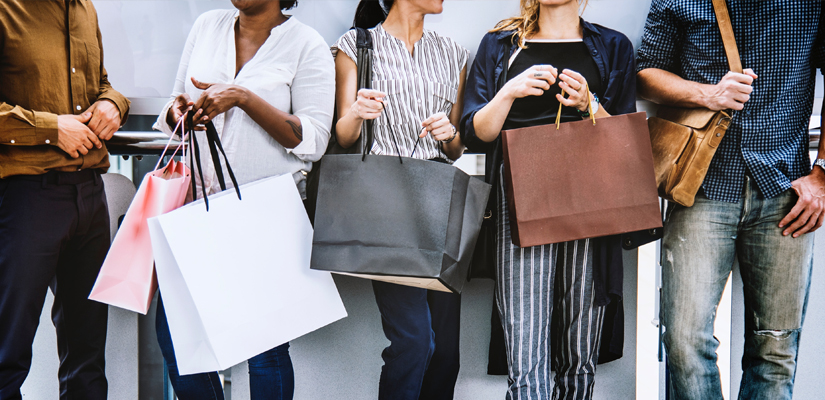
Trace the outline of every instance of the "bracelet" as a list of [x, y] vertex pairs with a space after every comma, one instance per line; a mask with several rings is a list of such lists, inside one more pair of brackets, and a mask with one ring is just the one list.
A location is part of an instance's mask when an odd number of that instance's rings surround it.
[[449, 143], [453, 141], [457, 136], [457, 130], [454, 125], [451, 125], [452, 131], [452, 136], [448, 139], [443, 141], [443, 143]]

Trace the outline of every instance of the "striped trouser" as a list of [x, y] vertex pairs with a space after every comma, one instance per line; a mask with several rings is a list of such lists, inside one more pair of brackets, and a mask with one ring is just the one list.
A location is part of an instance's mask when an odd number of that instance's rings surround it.
[[[582, 400], [592, 398], [598, 351], [605, 308], [594, 306], [592, 263], [593, 250], [589, 239], [524, 248], [515, 246], [511, 239], [507, 204], [502, 185], [499, 189], [500, 206], [497, 239], [497, 281], [496, 296], [504, 330], [509, 369], [509, 387], [505, 399], [518, 400], [551, 399], [551, 371], [555, 371], [552, 399]], [[552, 354], [552, 370], [550, 363]]]

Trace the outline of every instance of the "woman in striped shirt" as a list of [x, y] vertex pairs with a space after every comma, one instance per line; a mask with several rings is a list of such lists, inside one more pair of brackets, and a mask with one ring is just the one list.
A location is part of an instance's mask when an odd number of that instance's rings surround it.
[[[456, 129], [461, 112], [468, 51], [450, 39], [423, 28], [425, 14], [441, 14], [443, 0], [373, 0], [360, 2], [356, 17], [356, 27], [369, 28], [373, 43], [372, 89], [357, 89], [356, 31], [352, 30], [343, 35], [336, 44], [339, 51], [336, 60], [336, 95], [339, 118], [336, 127], [337, 141], [344, 147], [352, 146], [359, 139], [362, 122], [374, 119], [374, 141], [371, 154], [396, 155], [451, 163], [462, 155], [464, 147]], [[459, 368], [459, 337], [460, 295], [382, 282], [372, 282], [385, 333], [391, 344], [381, 353], [385, 363], [380, 378], [379, 399], [452, 399]]]

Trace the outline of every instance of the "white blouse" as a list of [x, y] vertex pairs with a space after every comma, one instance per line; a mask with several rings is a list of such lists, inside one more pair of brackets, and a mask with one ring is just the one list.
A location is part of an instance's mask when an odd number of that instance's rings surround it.
[[[444, 152], [440, 143], [428, 135], [421, 139], [416, 150], [415, 144], [422, 129], [421, 122], [438, 112], [444, 112], [448, 117], [457, 99], [460, 77], [469, 57], [469, 52], [450, 38], [441, 36], [432, 31], [425, 30], [421, 39], [415, 43], [412, 55], [407, 49], [405, 44], [385, 31], [381, 24], [369, 30], [373, 40], [373, 67], [372, 88], [387, 93], [386, 109], [375, 121], [372, 154], [411, 156], [422, 159], [440, 158], [452, 162]], [[350, 30], [341, 37], [335, 46], [357, 63], [356, 30]]]
[[[196, 21], [188, 37], [181, 60], [171, 98], [153, 127], [171, 136], [171, 129], [166, 122], [166, 115], [176, 96], [186, 91], [195, 102], [203, 92], [193, 86], [190, 77], [206, 83], [219, 83], [240, 85], [250, 90], [278, 109], [298, 117], [302, 123], [303, 138], [301, 143], [293, 149], [284, 148], [240, 108], [235, 107], [212, 119], [239, 184], [244, 184], [268, 177], [291, 173], [303, 194], [304, 171], [309, 172], [313, 162], [319, 160], [324, 153], [329, 139], [334, 103], [335, 77], [334, 62], [328, 46], [319, 34], [293, 17], [272, 30], [269, 37], [249, 62], [235, 76], [236, 64], [235, 33], [234, 27], [239, 14], [238, 10], [215, 10], [203, 14]], [[202, 184], [209, 194], [219, 192], [220, 188], [210, 156], [204, 132], [198, 132], [196, 137], [201, 144], [200, 151], [204, 171], [204, 182], [194, 173], [199, 192]], [[224, 171], [228, 187], [233, 185]]]

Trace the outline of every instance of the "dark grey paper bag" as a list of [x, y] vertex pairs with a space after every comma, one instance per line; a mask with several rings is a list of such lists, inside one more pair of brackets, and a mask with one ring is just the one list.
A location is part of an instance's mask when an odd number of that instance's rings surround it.
[[409, 158], [388, 156], [368, 155], [362, 160], [362, 154], [352, 155], [326, 155], [321, 166], [311, 265], [313, 269], [441, 291], [460, 293], [465, 282], [490, 191], [489, 185], [448, 164]]

